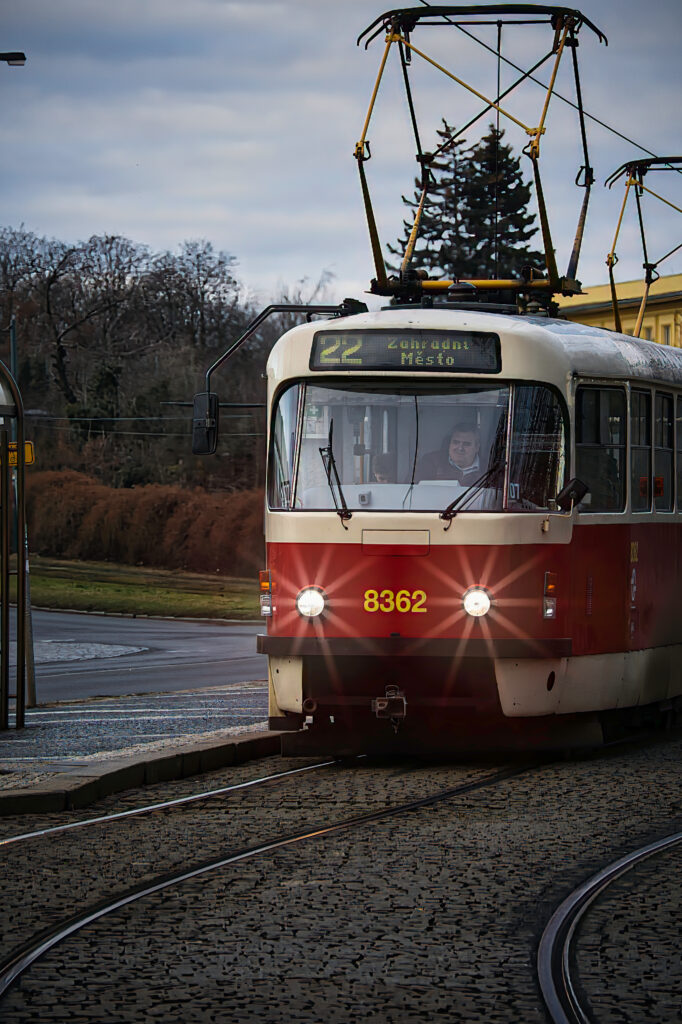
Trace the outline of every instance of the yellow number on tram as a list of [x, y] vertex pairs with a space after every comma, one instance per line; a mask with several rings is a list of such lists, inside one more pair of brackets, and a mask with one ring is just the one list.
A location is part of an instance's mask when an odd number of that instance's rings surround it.
[[369, 589], [364, 592], [364, 602], [363, 606], [365, 611], [371, 613], [378, 612], [389, 613], [396, 611], [402, 614], [409, 613], [426, 613], [427, 593], [422, 590], [408, 591], [410, 590], [400, 590], [396, 593], [388, 588], [380, 591]]

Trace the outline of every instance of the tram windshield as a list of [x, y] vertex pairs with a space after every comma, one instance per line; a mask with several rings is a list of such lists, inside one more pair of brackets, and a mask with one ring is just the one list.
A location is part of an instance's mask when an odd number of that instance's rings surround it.
[[389, 385], [328, 383], [298, 382], [281, 393], [274, 412], [269, 463], [268, 495], [270, 508], [284, 510], [334, 510], [345, 505], [352, 511], [444, 511], [454, 500], [460, 511], [533, 511], [547, 509], [564, 484], [566, 453], [564, 418], [556, 392], [542, 385], [519, 383], [491, 386], [460, 382], [433, 385], [391, 381]]

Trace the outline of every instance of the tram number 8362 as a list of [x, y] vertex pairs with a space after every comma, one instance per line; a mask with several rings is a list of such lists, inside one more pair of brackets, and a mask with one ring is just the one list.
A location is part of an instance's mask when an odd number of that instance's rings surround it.
[[390, 613], [396, 611], [400, 613], [427, 613], [426, 603], [427, 595], [423, 590], [416, 590], [411, 592], [407, 590], [400, 590], [396, 593], [388, 588], [380, 591], [369, 589], [364, 592], [364, 610], [371, 613], [378, 612]]

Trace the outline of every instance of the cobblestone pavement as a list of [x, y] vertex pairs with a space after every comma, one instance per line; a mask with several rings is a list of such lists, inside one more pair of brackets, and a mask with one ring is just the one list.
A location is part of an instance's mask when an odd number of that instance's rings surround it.
[[98, 698], [72, 703], [61, 703], [27, 710], [25, 730], [0, 732], [0, 789], [20, 788], [52, 778], [61, 771], [71, 771], [78, 766], [119, 756], [174, 747], [179, 740], [201, 740], [209, 737], [217, 739], [244, 731], [267, 727], [267, 683], [245, 682], [202, 690], [109, 698]]
[[[681, 738], [543, 766], [495, 786], [342, 833], [301, 843], [187, 882], [135, 904], [72, 936], [34, 965], [0, 1005], [5, 1024], [142, 1021], [329, 1022], [388, 1024], [418, 1021], [544, 1022], [546, 1018], [535, 976], [535, 956], [541, 931], [558, 903], [585, 878], [634, 847], [680, 828]], [[480, 765], [375, 764], [361, 761], [159, 814], [81, 830], [5, 848], [2, 881], [4, 954], [49, 924], [145, 879], [276, 836], [450, 788], [491, 770]], [[98, 814], [197, 790], [196, 778], [110, 799], [96, 807]], [[271, 759], [225, 770], [201, 780], [205, 789], [280, 770], [289, 763]], [[0, 820], [1, 836], [42, 826], [51, 818], [31, 819]], [[620, 1021], [642, 1019], [632, 1014], [623, 1003]], [[601, 986], [620, 984], [618, 976], [601, 978]]]
[[587, 999], [582, 1005], [591, 1007], [593, 1019], [603, 1024], [618, 1024], [626, 1019], [657, 1024], [682, 1021], [682, 956], [680, 952], [680, 907], [682, 903], [682, 886], [681, 857], [679, 848], [659, 854], [638, 865], [610, 886], [588, 911], [577, 936], [577, 978]]

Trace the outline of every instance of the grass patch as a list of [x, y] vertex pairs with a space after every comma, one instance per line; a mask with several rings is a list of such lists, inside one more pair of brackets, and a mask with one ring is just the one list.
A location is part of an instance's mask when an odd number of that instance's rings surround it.
[[[73, 562], [32, 556], [31, 561], [30, 584], [32, 605], [36, 607], [141, 615], [208, 618], [259, 619], [258, 585], [256, 581], [184, 572], [179, 570], [165, 570], [92, 562]], [[15, 600], [16, 580], [12, 577], [12, 599]]]

